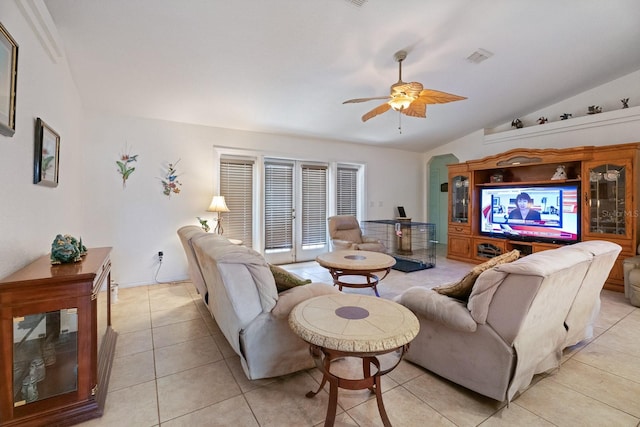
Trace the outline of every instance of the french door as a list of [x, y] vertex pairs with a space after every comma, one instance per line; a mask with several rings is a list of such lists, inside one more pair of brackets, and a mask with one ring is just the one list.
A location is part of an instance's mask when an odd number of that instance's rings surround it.
[[268, 262], [278, 264], [314, 260], [317, 255], [328, 250], [328, 244], [326, 223], [327, 219], [327, 164], [279, 159], [264, 159], [264, 254]]

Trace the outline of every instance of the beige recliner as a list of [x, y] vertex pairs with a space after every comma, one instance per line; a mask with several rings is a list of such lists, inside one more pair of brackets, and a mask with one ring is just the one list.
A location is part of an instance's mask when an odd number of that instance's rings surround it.
[[510, 401], [515, 395], [528, 387], [535, 374], [552, 371], [560, 366], [563, 349], [583, 339], [591, 337], [593, 326], [599, 310], [599, 293], [621, 249], [619, 245], [604, 241], [588, 241], [552, 250], [537, 252], [513, 262], [493, 267], [481, 273], [474, 283], [468, 301], [462, 301], [423, 287], [411, 287], [395, 300], [413, 310], [420, 322], [420, 330], [404, 358], [454, 382], [498, 401]]
[[356, 218], [350, 215], [336, 215], [328, 218], [328, 228], [333, 250], [363, 250], [379, 252], [387, 251], [384, 245], [379, 239], [363, 236], [360, 226]]

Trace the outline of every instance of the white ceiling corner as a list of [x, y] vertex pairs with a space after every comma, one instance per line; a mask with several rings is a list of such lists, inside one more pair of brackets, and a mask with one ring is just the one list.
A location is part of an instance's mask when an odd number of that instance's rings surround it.
[[55, 64], [64, 56], [64, 49], [56, 27], [50, 14], [48, 9], [42, 0], [15, 0], [20, 10], [44, 49]]

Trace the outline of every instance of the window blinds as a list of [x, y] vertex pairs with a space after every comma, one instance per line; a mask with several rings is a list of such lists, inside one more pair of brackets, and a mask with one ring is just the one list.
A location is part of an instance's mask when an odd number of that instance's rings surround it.
[[326, 166], [318, 166], [302, 165], [302, 243], [303, 249], [305, 246], [326, 245], [326, 240], [327, 195], [327, 170]]
[[293, 203], [293, 164], [274, 162], [265, 162], [265, 250], [292, 249]]
[[356, 167], [342, 166], [338, 166], [337, 171], [336, 205], [336, 213], [339, 215], [350, 215], [357, 216], [357, 186], [358, 170]]
[[225, 200], [230, 212], [223, 213], [223, 224], [225, 237], [233, 238], [242, 240], [247, 247], [252, 247], [253, 203], [253, 172], [254, 162], [249, 159], [236, 159], [224, 158], [220, 160], [220, 194], [225, 197]]

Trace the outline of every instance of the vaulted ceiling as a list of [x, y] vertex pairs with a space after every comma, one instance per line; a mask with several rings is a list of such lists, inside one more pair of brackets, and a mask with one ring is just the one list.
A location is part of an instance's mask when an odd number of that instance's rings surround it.
[[[494, 127], [640, 69], [640, 2], [636, 0], [352, 0], [246, 0], [44, 0], [61, 38], [72, 74], [86, 108], [128, 115], [243, 130], [313, 137], [399, 148], [421, 152], [485, 127]], [[467, 100], [428, 106], [426, 119], [403, 116], [399, 133], [399, 113], [391, 111], [363, 123], [360, 117], [383, 101], [342, 105], [346, 99], [388, 95], [390, 86], [399, 79], [394, 53], [402, 48], [409, 53], [403, 64], [403, 81], [420, 81], [425, 87], [465, 96]], [[480, 48], [494, 55], [479, 64], [466, 59]]]

